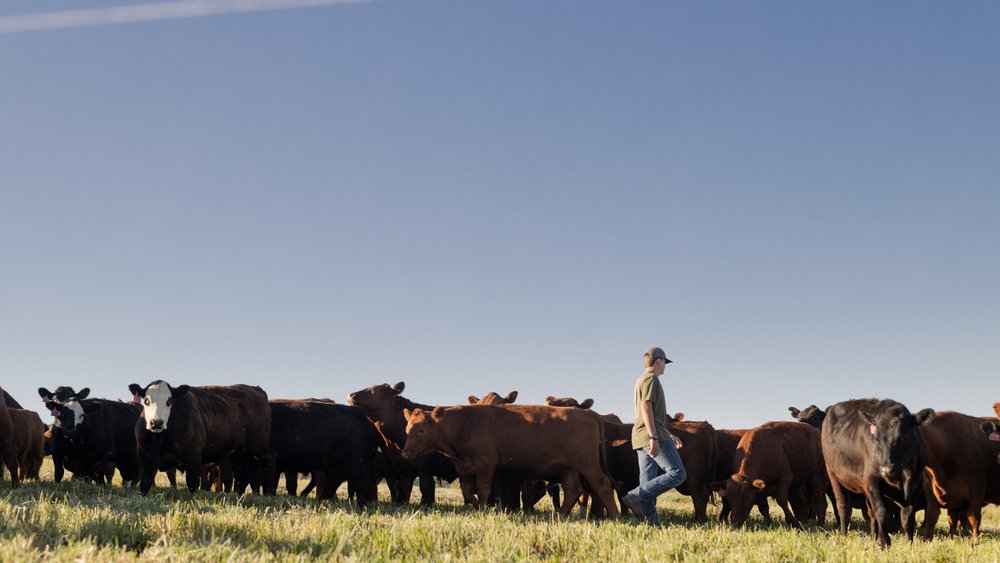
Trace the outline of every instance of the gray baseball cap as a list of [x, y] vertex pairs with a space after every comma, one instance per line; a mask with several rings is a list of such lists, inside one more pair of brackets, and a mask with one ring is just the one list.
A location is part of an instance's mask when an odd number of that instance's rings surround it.
[[643, 356], [650, 356], [654, 360], [662, 358], [667, 364], [672, 363], [672, 361], [666, 357], [665, 352], [661, 348], [653, 346], [646, 350]]

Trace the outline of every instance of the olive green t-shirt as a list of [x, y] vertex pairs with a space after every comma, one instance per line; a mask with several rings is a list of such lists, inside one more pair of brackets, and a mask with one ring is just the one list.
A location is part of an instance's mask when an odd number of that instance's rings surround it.
[[635, 386], [635, 422], [633, 426], [631, 439], [633, 449], [640, 449], [649, 445], [650, 433], [646, 427], [642, 416], [641, 405], [642, 401], [651, 401], [653, 421], [658, 439], [662, 441], [668, 438], [670, 434], [667, 428], [667, 415], [664, 391], [658, 377], [646, 370], [637, 380]]

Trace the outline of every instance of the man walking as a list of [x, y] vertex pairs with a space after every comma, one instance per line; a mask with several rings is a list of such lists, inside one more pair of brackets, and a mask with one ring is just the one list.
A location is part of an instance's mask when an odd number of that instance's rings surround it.
[[[687, 477], [678, 450], [682, 445], [680, 440], [670, 434], [667, 428], [667, 415], [664, 390], [659, 377], [664, 373], [666, 364], [671, 362], [660, 347], [651, 347], [643, 355], [645, 370], [635, 383], [635, 419], [631, 439], [633, 448], [637, 453], [639, 465], [639, 485], [624, 497], [622, 504], [636, 516], [653, 525], [659, 525], [660, 521], [655, 506], [657, 496], [681, 484]], [[666, 472], [657, 477], [659, 467]]]

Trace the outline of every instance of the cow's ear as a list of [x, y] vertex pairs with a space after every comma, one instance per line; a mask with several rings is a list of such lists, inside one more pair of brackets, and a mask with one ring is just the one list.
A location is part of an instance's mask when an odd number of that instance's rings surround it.
[[744, 484], [748, 484], [748, 480], [747, 480], [746, 476], [738, 473], [735, 473], [730, 476], [730, 480], [731, 480], [737, 483]]
[[547, 404], [555, 400], [556, 399], [555, 397], [550, 395], [551, 396], [547, 396], [545, 400]]
[[82, 406], [85, 413], [92, 413], [97, 411], [101, 409], [101, 403], [97, 402], [88, 404]]
[[394, 385], [393, 384], [392, 388], [397, 394], [403, 392], [403, 391], [405, 387], [405, 384], [402, 380]]
[[445, 408], [441, 406], [439, 406], [434, 408], [431, 414], [432, 418], [437, 419], [441, 418], [445, 412]]
[[145, 397], [145, 389], [137, 384], [133, 383], [128, 386], [130, 393], [134, 396], [141, 397]]
[[518, 395], [518, 391], [514, 390], [509, 393], [508, 394], [505, 398], [506, 402], [509, 404], [514, 403]]
[[76, 399], [80, 400], [84, 399], [89, 396], [90, 390], [89, 388], [84, 388], [75, 394]]
[[933, 409], [926, 408], [921, 410], [914, 415], [914, 419], [917, 425], [921, 425], [932, 419], [934, 417], [935, 413]]
[[791, 414], [792, 418], [798, 418], [801, 411], [797, 408], [793, 406], [791, 406], [787, 408]]
[[[410, 421], [413, 416], [414, 412], [407, 408], [403, 408], [403, 415], [405, 420]], [[415, 409], [418, 410], [420, 409]]]
[[752, 486], [756, 488], [757, 489], [762, 490], [764, 489], [766, 485], [764, 480], [760, 479], [756, 479], [752, 481]]
[[685, 413], [681, 412], [678, 412], [674, 414], [674, 421], [677, 422], [681, 422], [683, 421], [685, 417]]
[[479, 398], [473, 395], [468, 395], [468, 400], [469, 404], [475, 405], [479, 403]]
[[997, 413], [997, 416], [1000, 417], [1000, 402], [998, 402], [993, 404], [993, 408], [995, 413]]
[[38, 388], [38, 393], [42, 400], [46, 401], [50, 400], [54, 395], [44, 387]]
[[594, 402], [595, 401], [591, 398], [586, 398], [579, 406], [584, 409], [589, 409], [593, 406]]
[[61, 412], [62, 408], [61, 404], [54, 401], [49, 401], [45, 403], [46, 408], [53, 412], [53, 413], [57, 412]]
[[175, 399], [180, 397], [186, 394], [190, 391], [190, 385], [182, 385], [175, 388], [172, 388], [172, 392], [171, 397]]

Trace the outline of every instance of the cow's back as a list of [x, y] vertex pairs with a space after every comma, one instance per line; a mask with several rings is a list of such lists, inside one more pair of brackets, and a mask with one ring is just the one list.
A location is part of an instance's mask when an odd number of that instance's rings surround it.
[[191, 406], [196, 406], [196, 410], [191, 415], [197, 419], [205, 436], [204, 459], [214, 461], [239, 448], [266, 449], [270, 441], [271, 413], [267, 395], [260, 387], [238, 384], [229, 386], [210, 386], [192, 387], [188, 395], [195, 399]]
[[785, 455], [791, 465], [791, 470], [795, 478], [794, 483], [798, 483], [805, 479], [825, 470], [825, 465], [822, 452], [820, 431], [811, 425], [798, 422], [776, 421], [764, 424], [763, 426], [773, 430], [780, 440]]

